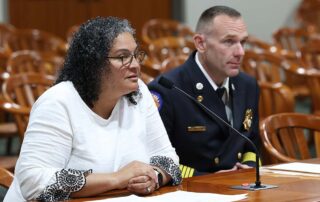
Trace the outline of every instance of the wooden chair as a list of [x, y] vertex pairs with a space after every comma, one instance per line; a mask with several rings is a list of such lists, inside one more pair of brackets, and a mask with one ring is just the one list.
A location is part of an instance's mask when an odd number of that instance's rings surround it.
[[4, 186], [3, 187], [8, 189], [12, 183], [13, 181], [13, 173], [12, 173], [6, 169], [0, 167], [0, 186]]
[[13, 25], [9, 24], [0, 23], [0, 52], [4, 53], [8, 53], [7, 40], [8, 36], [12, 34], [16, 29]]
[[259, 117], [260, 121], [271, 115], [279, 113], [288, 112], [294, 112], [295, 106], [294, 96], [290, 88], [288, 87], [284, 84], [279, 82], [277, 83], [261, 82], [260, 80], [259, 84], [260, 90], [259, 111]]
[[[274, 114], [286, 112], [294, 112], [294, 103], [295, 105], [294, 97], [291, 90], [285, 84], [278, 82], [280, 83], [276, 83], [262, 82], [260, 80], [259, 85], [260, 89], [259, 110], [259, 118], [260, 122], [266, 118], [267, 117]], [[267, 152], [265, 148], [261, 148], [261, 152], [263, 161], [262, 161], [264, 165], [272, 164], [277, 163], [277, 160], [271, 155]]]
[[305, 84], [308, 88], [310, 91], [310, 95], [312, 103], [312, 106], [311, 111], [313, 112], [320, 111], [320, 70], [316, 69], [306, 69], [296, 65], [289, 65], [291, 66], [286, 66], [285, 69], [284, 69], [287, 75], [291, 74], [299, 76], [303, 78], [304, 78]]
[[184, 55], [189, 56], [195, 48], [193, 41], [187, 40], [185, 38], [179, 37], [164, 37], [153, 41], [153, 42], [149, 44], [148, 49], [148, 56], [156, 63], [160, 64], [166, 59], [170, 57], [175, 57], [179, 55]]
[[[309, 150], [307, 136], [309, 135], [313, 136], [315, 135], [319, 135], [320, 129], [320, 116], [313, 115], [309, 114], [289, 113], [282, 113], [278, 114], [275, 114], [268, 117], [262, 121], [260, 129], [261, 130], [260, 134], [263, 143], [268, 152], [281, 162], [291, 162], [296, 161], [302, 159], [306, 159], [313, 158]], [[315, 145], [316, 152], [319, 156], [320, 145]]]
[[298, 54], [296, 55], [301, 55], [300, 49], [310, 40], [315, 33], [314, 27], [311, 26], [306, 29], [306, 28], [299, 27], [301, 28], [294, 28], [284, 27], [280, 28], [273, 34], [273, 38], [277, 46], [283, 49], [289, 50], [294, 52]]
[[[315, 37], [315, 26], [307, 26], [309, 27], [291, 28], [287, 27], [283, 27], [277, 30], [273, 35], [274, 40], [276, 45], [284, 50], [288, 50], [292, 53], [290, 54], [283, 55], [285, 59], [289, 61], [307, 69], [311, 67], [303, 60], [301, 51], [304, 46], [313, 38]], [[305, 85], [304, 78], [296, 76], [287, 76], [287, 85], [294, 86], [295, 90], [294, 93], [297, 98], [305, 98], [309, 96], [309, 89], [307, 89]]]
[[11, 52], [14, 52], [20, 50], [33, 50], [41, 52], [54, 52], [62, 56], [64, 56], [66, 52], [66, 45], [65, 41], [64, 41], [58, 37], [50, 33], [41, 30], [35, 29], [16, 29], [7, 39], [8, 47], [10, 48]]
[[320, 38], [316, 38], [314, 37], [305, 44], [301, 49], [302, 60], [307, 68], [313, 68], [320, 69]]
[[250, 50], [246, 50], [245, 55], [243, 59], [242, 68], [245, 72], [253, 76], [259, 81], [272, 82], [276, 83], [277, 82], [283, 82], [285, 78], [282, 78], [282, 73], [283, 60], [280, 56], [273, 53], [267, 52], [260, 52], [260, 53]]
[[257, 37], [250, 35], [249, 34], [248, 40], [247, 38], [244, 48], [245, 46], [245, 50], [248, 50], [258, 52], [274, 52], [278, 51], [278, 49], [277, 47], [262, 40], [257, 38]]
[[184, 55], [177, 55], [179, 56], [171, 57], [170, 57], [166, 59], [162, 62], [160, 70], [162, 74], [163, 73], [169, 71], [179, 66], [185, 62], [188, 58], [188, 56]]
[[151, 58], [146, 58], [141, 65], [141, 69], [140, 76], [143, 81], [147, 84], [150, 82], [161, 73], [160, 69], [160, 65], [156, 63], [149, 59]]
[[142, 28], [142, 38], [144, 43], [149, 44], [153, 41], [159, 38], [172, 36], [170, 37], [181, 37], [186, 38], [190, 40], [192, 39], [194, 33], [193, 32], [190, 28], [175, 20], [169, 19], [151, 19], [144, 24]]
[[32, 106], [38, 97], [53, 84], [55, 80], [53, 76], [33, 73], [25, 73], [23, 74], [19, 74], [13, 75], [7, 78], [4, 82], [2, 86], [4, 101], [0, 107], [7, 112], [12, 113], [18, 128], [19, 135], [22, 142], [29, 118], [29, 114]]
[[289, 66], [295, 64], [291, 62], [284, 59], [282, 55], [278, 52], [270, 53], [272, 52], [258, 52], [247, 50], [244, 57], [242, 66], [242, 70], [253, 76], [257, 78], [258, 81], [263, 81], [276, 83], [281, 82], [287, 85], [291, 89], [294, 96], [296, 98], [309, 96], [310, 92], [303, 80], [303, 83], [297, 82], [304, 79], [297, 75], [287, 74], [284, 70]]
[[320, 23], [320, 2], [317, 0], [302, 0], [296, 11], [296, 18], [301, 27], [307, 27], [311, 25], [316, 27], [317, 32], [319, 32], [320, 31], [319, 27]]
[[17, 51], [11, 54], [11, 55], [8, 60], [7, 68], [7, 72], [10, 74], [17, 74], [31, 72], [51, 75], [56, 76], [59, 70], [63, 64], [64, 58], [63, 58], [55, 53], [49, 52], [40, 52], [29, 50], [25, 50], [21, 51]]

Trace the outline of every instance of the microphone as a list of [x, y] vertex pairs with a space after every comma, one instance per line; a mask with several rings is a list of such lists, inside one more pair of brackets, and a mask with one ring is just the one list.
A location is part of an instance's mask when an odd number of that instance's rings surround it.
[[259, 167], [260, 169], [259, 162], [260, 156], [257, 148], [255, 144], [247, 137], [234, 128], [228, 123], [214, 112], [200, 102], [190, 95], [178, 87], [174, 85], [172, 81], [168, 79], [163, 76], [162, 75], [159, 79], [158, 83], [162, 86], [168, 89], [174, 89], [176, 90], [180, 93], [187, 97], [194, 102], [204, 110], [208, 112], [215, 120], [219, 120], [221, 122], [234, 132], [239, 135], [247, 141], [251, 145], [254, 150], [256, 154], [256, 180], [254, 184], [232, 186], [233, 189], [249, 190], [253, 191], [258, 190], [274, 188], [279, 187], [275, 185], [271, 185], [261, 184], [260, 177], [260, 172]]

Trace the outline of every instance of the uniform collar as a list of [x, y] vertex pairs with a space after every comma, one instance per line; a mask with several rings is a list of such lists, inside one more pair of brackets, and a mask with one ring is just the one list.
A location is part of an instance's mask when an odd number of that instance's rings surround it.
[[[218, 86], [212, 79], [202, 65], [199, 60], [199, 56], [198, 52], [196, 52], [195, 57], [195, 61], [197, 64], [199, 68], [212, 87], [215, 91], [217, 90]], [[223, 86], [226, 90], [226, 94], [228, 95], [227, 100], [229, 100], [229, 77], [227, 77], [223, 82], [221, 86], [222, 88]]]

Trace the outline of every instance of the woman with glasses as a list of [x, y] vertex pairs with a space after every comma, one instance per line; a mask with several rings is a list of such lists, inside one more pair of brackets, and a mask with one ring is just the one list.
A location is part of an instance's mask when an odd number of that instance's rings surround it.
[[52, 201], [63, 200], [73, 197], [83, 197], [96, 195], [114, 189], [126, 189], [135, 194], [150, 194], [161, 186], [169, 183], [175, 185], [181, 183], [181, 175], [178, 164], [179, 160], [170, 142], [151, 95], [146, 86], [139, 78], [140, 66], [145, 54], [140, 51], [134, 38], [134, 31], [127, 21], [113, 17], [103, 18], [99, 17], [83, 24], [75, 35], [71, 43], [62, 69], [54, 86], [49, 89], [37, 100], [32, 109], [28, 126], [25, 135], [19, 159], [16, 166], [14, 181], [5, 197], [5, 201], [22, 201], [35, 199], [43, 201]]

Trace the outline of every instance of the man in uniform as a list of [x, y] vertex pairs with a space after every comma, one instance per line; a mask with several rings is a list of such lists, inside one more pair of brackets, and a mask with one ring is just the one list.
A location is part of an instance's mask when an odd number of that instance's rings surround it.
[[[244, 53], [244, 44], [248, 36], [246, 26], [239, 12], [234, 9], [224, 6], [214, 6], [204, 11], [198, 21], [195, 34], [193, 38], [196, 49], [189, 57], [185, 63], [171, 71], [163, 75], [170, 80], [177, 86], [192, 96], [215, 113], [256, 144], [260, 145], [258, 112], [259, 88], [255, 79], [239, 71]], [[225, 124], [215, 118], [211, 114], [189, 99], [173, 89], [167, 89], [158, 84], [158, 78], [149, 84], [149, 88], [157, 102], [159, 111], [168, 133], [169, 137], [179, 156], [183, 177], [189, 177], [217, 171], [221, 172], [247, 168], [255, 165], [255, 150], [244, 138], [234, 132]]]

